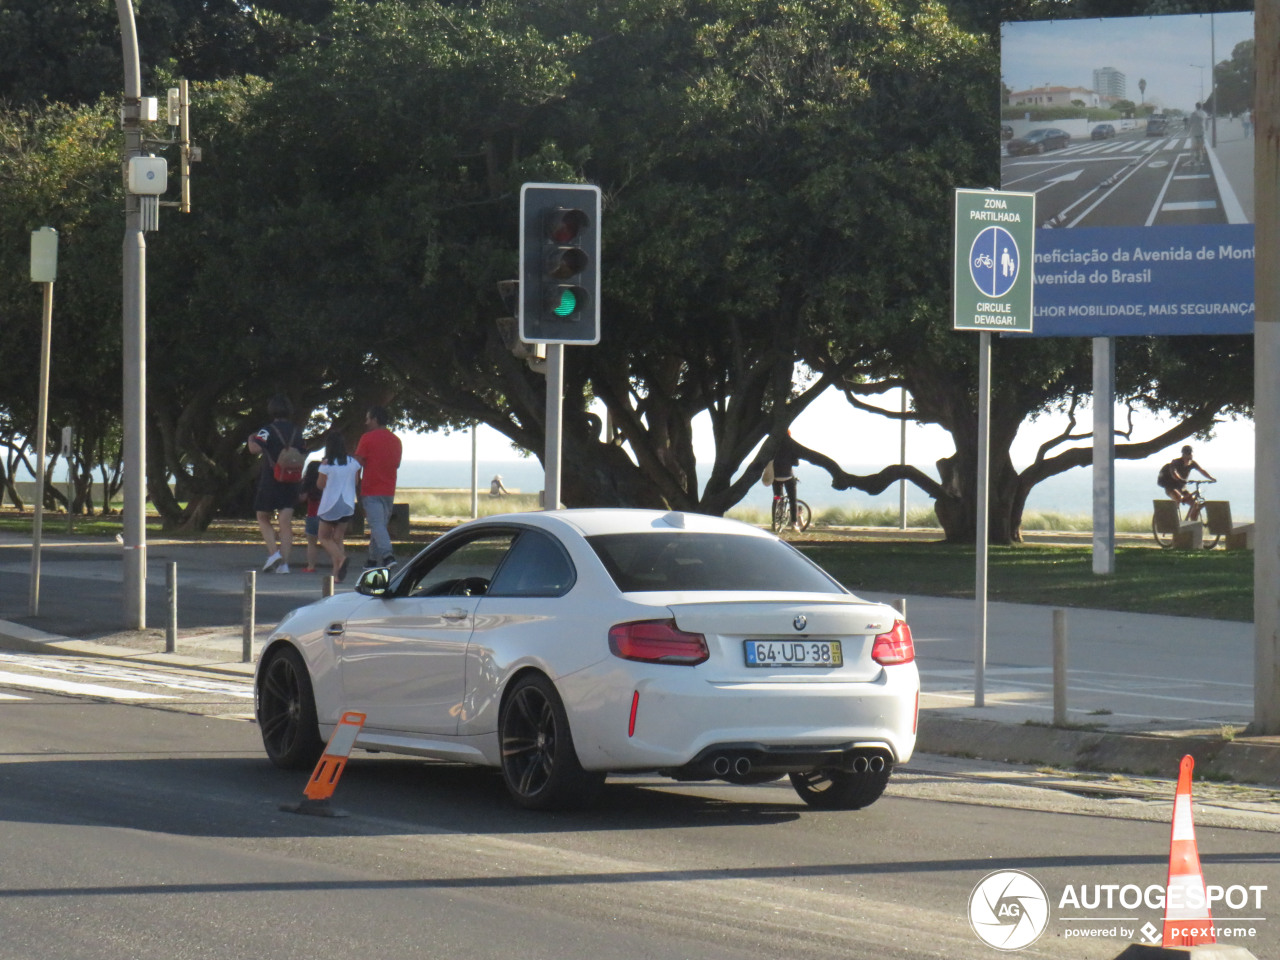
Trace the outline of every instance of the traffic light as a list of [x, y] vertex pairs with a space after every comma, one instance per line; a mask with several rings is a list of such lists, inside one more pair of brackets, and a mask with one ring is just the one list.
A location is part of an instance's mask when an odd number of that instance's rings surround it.
[[525, 183], [521, 190], [520, 241], [520, 291], [518, 317], [520, 340], [531, 343], [596, 344], [600, 338], [599, 309], [600, 189], [590, 185]]

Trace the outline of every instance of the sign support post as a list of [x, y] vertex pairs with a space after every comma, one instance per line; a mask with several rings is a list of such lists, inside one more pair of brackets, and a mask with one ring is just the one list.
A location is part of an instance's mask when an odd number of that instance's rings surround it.
[[985, 668], [987, 637], [988, 563], [990, 531], [989, 486], [991, 367], [991, 330], [1031, 332], [1033, 324], [1033, 285], [1035, 194], [957, 188], [955, 215], [955, 267], [953, 281], [953, 329], [979, 332], [979, 380], [975, 538], [975, 661], [974, 706], [985, 707]]

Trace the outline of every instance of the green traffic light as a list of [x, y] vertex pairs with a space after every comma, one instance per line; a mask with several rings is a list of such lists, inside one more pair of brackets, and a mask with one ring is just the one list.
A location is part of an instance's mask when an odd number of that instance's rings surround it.
[[578, 305], [577, 298], [573, 290], [567, 288], [561, 290], [558, 304], [553, 306], [552, 311], [557, 317], [565, 318], [571, 316], [577, 311]]

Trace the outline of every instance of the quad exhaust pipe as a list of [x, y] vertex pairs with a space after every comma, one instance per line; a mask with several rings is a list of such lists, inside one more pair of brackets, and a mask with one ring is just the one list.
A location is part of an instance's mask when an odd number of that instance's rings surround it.
[[[727, 752], [714, 754], [690, 767], [690, 775], [684, 779], [707, 779], [709, 774], [715, 778], [735, 782], [773, 772], [779, 775], [791, 769], [786, 759], [769, 754], [757, 755], [750, 753]], [[828, 763], [830, 767], [850, 771], [856, 774], [880, 774], [890, 767], [891, 757], [884, 751], [867, 750], [853, 755], [846, 754], [842, 757], [832, 757]], [[808, 760], [807, 764], [815, 764], [814, 760]]]
[[870, 757], [859, 755], [854, 758], [851, 765], [852, 771], [859, 774], [868, 772], [877, 773], [883, 772], [887, 763], [882, 755], [874, 755]]
[[747, 776], [752, 768], [752, 760], [746, 756], [739, 756], [732, 759], [725, 755], [717, 755], [712, 762], [712, 769], [716, 776], [723, 777], [729, 775], [731, 770], [734, 775], [741, 777]]

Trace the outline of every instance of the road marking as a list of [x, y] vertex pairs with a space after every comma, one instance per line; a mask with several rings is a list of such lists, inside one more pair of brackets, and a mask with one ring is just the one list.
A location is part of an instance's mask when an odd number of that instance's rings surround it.
[[250, 700], [254, 697], [250, 680], [219, 679], [140, 669], [130, 665], [119, 665], [62, 657], [42, 657], [27, 655], [0, 654], [0, 663], [7, 663], [49, 673], [99, 680], [117, 681], [189, 692], [224, 695], [232, 698]]
[[0, 693], [0, 700], [7, 700], [26, 701], [30, 699], [29, 697], [4, 693]]
[[50, 677], [33, 676], [6, 672], [0, 672], [0, 684], [26, 689], [33, 689], [51, 692], [123, 700], [151, 700], [172, 699], [174, 697], [138, 691], [131, 691], [98, 684], [73, 682]]

